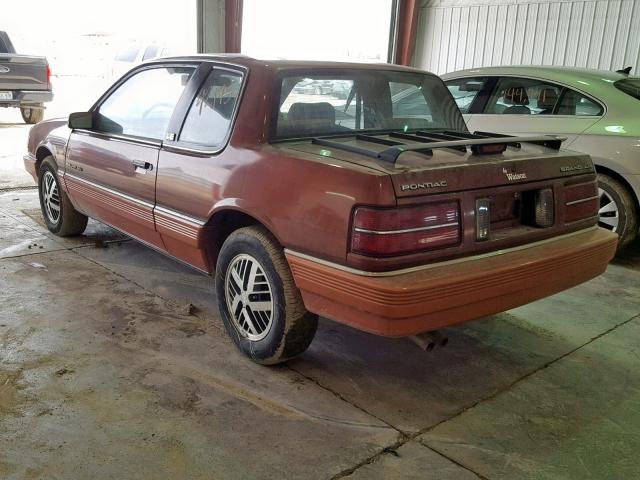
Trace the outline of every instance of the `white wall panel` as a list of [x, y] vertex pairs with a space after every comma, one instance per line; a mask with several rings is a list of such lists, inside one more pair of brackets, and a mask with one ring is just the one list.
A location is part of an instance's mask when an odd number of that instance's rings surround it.
[[419, 13], [414, 65], [440, 74], [456, 70], [481, 66], [526, 64], [575, 66], [611, 70], [632, 66], [634, 73], [640, 75], [640, 0], [423, 0]]

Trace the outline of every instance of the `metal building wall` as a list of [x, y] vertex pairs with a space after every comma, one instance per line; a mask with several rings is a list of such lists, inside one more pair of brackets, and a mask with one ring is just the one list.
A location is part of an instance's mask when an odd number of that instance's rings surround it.
[[422, 3], [419, 14], [416, 46], [413, 61], [414, 65], [439, 74], [461, 69], [482, 66], [520, 64], [573, 66], [614, 70], [633, 65], [633, 72], [640, 75], [640, 0], [498, 0], [429, 0]]

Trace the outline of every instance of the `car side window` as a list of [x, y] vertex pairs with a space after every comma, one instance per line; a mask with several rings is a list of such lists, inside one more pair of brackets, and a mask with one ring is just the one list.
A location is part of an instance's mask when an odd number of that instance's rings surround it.
[[469, 113], [470, 108], [474, 100], [483, 88], [488, 80], [488, 77], [473, 77], [471, 78], [463, 78], [446, 81], [446, 85], [453, 97], [458, 107], [462, 113]]
[[599, 116], [603, 114], [603, 109], [601, 105], [585, 96], [575, 91], [569, 89], [565, 89], [560, 100], [556, 113], [558, 115], [585, 116]]
[[159, 47], [156, 45], [152, 45], [147, 47], [144, 53], [142, 60], [144, 61], [153, 58], [158, 57], [158, 55]]
[[172, 67], [169, 66], [143, 70], [130, 77], [122, 84], [99, 106], [95, 129], [100, 132], [120, 134], [159, 140], [164, 139], [172, 113], [189, 80], [195, 69], [194, 67]]
[[501, 77], [498, 82], [486, 106], [484, 113], [493, 114], [552, 115], [562, 91], [561, 86], [540, 80], [510, 77]]
[[242, 82], [242, 75], [238, 72], [234, 72], [215, 68], [209, 75], [194, 100], [186, 116], [179, 140], [185, 142], [207, 147], [216, 148], [222, 146], [227, 136], [240, 93]]

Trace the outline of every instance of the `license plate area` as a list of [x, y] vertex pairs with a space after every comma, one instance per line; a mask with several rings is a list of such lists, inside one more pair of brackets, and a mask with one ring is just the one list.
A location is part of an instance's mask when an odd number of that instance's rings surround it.
[[9, 91], [0, 91], [0, 100], [13, 100], [13, 92]]
[[537, 194], [543, 189], [521, 189], [501, 192], [485, 196], [475, 202], [477, 207], [479, 201], [484, 201], [488, 208], [489, 225], [484, 234], [479, 236], [476, 240], [500, 240], [510, 237], [527, 234], [534, 230], [542, 228], [536, 224], [536, 204]]

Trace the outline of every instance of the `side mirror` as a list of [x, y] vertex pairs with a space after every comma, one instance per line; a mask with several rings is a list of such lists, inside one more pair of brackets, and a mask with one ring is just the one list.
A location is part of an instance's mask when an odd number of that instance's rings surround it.
[[94, 124], [94, 112], [76, 112], [70, 114], [68, 121], [69, 128], [74, 129], [84, 129], [89, 130], [93, 128]]

